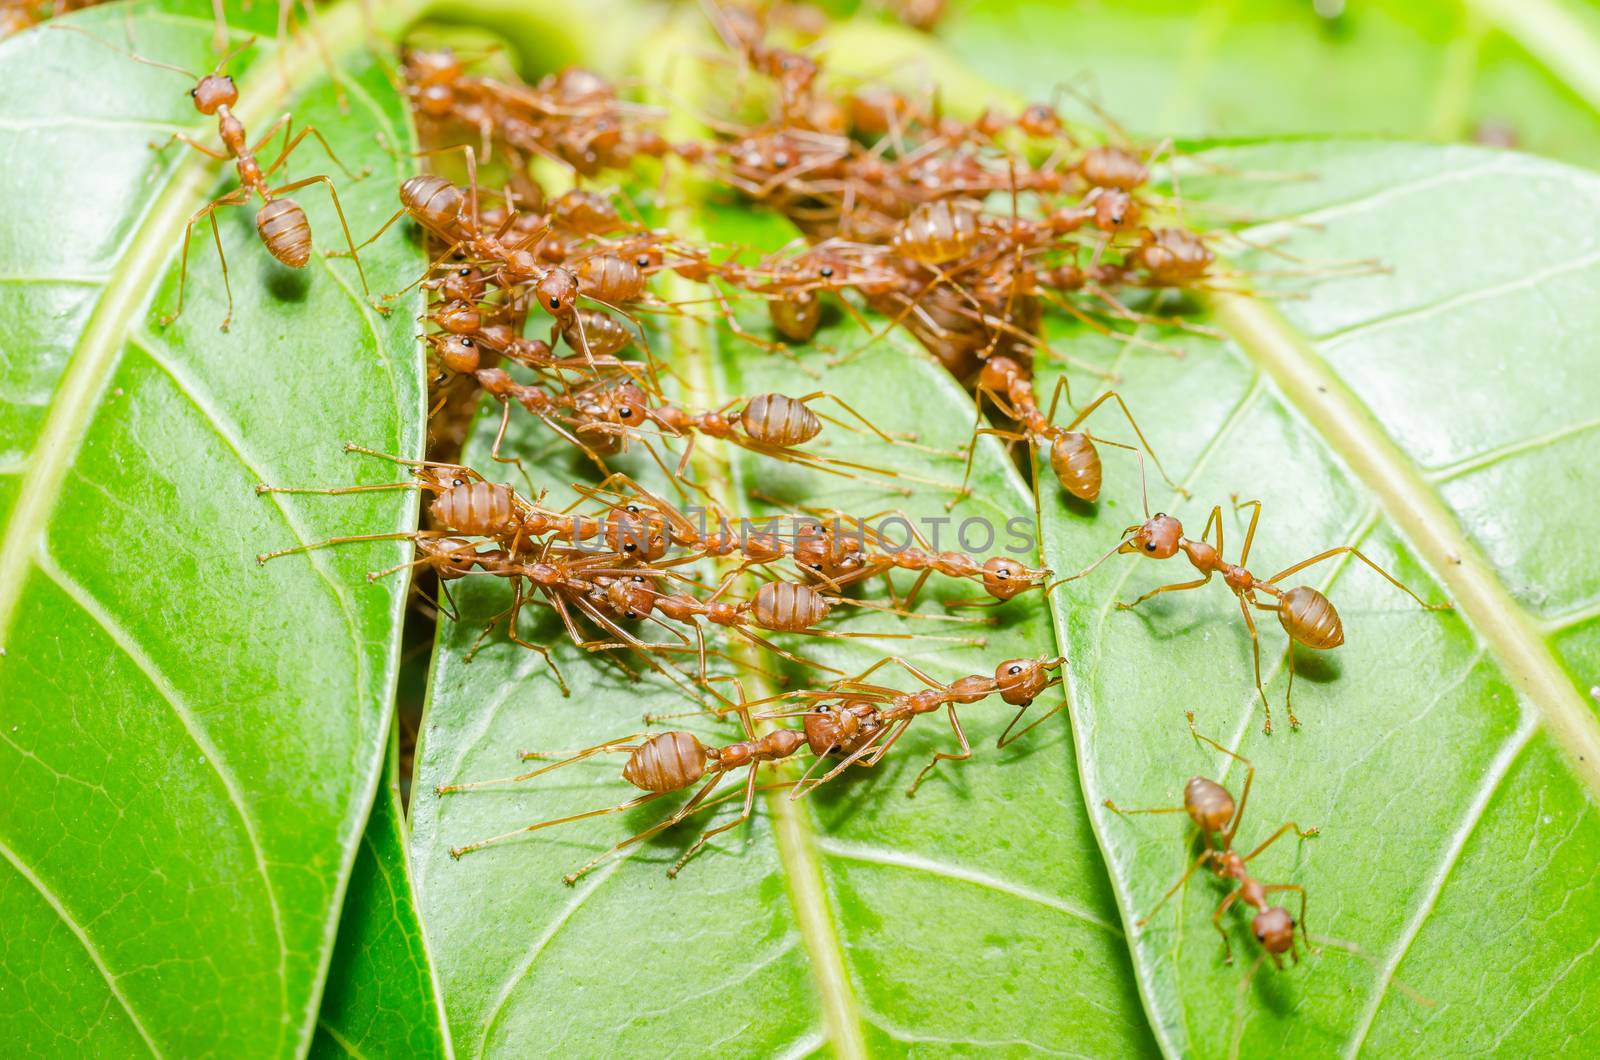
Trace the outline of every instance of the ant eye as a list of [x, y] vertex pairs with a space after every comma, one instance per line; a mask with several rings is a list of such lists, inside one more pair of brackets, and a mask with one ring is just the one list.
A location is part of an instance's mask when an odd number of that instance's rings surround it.
[[466, 347], [470, 348], [475, 345], [474, 341], [469, 337], [460, 337], [460, 344]]
[[196, 97], [198, 89], [197, 88], [191, 88], [187, 93], [192, 97]]
[[821, 278], [831, 278], [834, 274], [834, 269], [830, 266], [825, 266], [820, 269]]
[[558, 309], [561, 303], [559, 297], [552, 296], [549, 300], [549, 306], [553, 309]]
[[1157, 512], [1155, 518], [1158, 519], [1162, 519], [1166, 518], [1166, 513], [1162, 512]]
[[1022, 666], [1014, 665], [1008, 669], [1008, 675], [1014, 676], [1022, 672]]
[[649, 267], [650, 263], [650, 258], [646, 255], [641, 255], [636, 258], [636, 266], [641, 269]]
[[1156, 545], [1153, 541], [1146, 543], [1145, 547], [1148, 552], [1152, 552], [1156, 551]]
[[452, 479], [452, 487], [458, 487], [463, 486], [466, 481], [460, 478]]
[[463, 267], [458, 272], [458, 276], [465, 278], [469, 276], [471, 270], [467, 267]]
[[625, 419], [633, 416], [633, 410], [629, 407], [624, 406], [619, 411], [620, 416]]

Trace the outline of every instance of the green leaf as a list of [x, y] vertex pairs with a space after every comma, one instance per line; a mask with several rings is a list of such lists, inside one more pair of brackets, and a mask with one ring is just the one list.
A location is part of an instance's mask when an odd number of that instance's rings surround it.
[[[1257, 772], [1239, 842], [1246, 851], [1288, 819], [1322, 833], [1300, 843], [1290, 834], [1250, 864], [1261, 881], [1305, 885], [1311, 934], [1359, 946], [1360, 956], [1327, 945], [1291, 971], [1247, 973], [1257, 951], [1242, 911], [1222, 921], [1242, 962], [1228, 967], [1209, 916], [1227, 890], [1204, 873], [1132, 938], [1142, 997], [1165, 1051], [1197, 1055], [1590, 1054], [1600, 1043], [1591, 1022], [1572, 1018], [1600, 997], [1595, 860], [1600, 851], [1600, 737], [1590, 690], [1600, 659], [1600, 564], [1584, 539], [1600, 477], [1590, 294], [1600, 265], [1593, 232], [1600, 185], [1594, 175], [1526, 157], [1478, 150], [1332, 141], [1210, 152], [1204, 159], [1236, 173], [1316, 173], [1316, 180], [1205, 178], [1192, 192], [1275, 220], [1251, 231], [1306, 262], [1378, 257], [1388, 269], [1300, 284], [1267, 270], [1302, 267], [1262, 254], [1240, 284], [1306, 290], [1275, 303], [1227, 294], [1213, 300], [1228, 342], [1187, 337], [1185, 360], [1063, 332], [1056, 338], [1082, 357], [1097, 349], [1166, 465], [1194, 492], [1192, 502], [1158, 490], [1151, 506], [1178, 514], [1196, 538], [1212, 504], [1221, 504], [1229, 558], [1237, 560], [1247, 522], [1230, 508], [1232, 494], [1266, 505], [1248, 566], [1262, 577], [1329, 547], [1354, 543], [1428, 599], [1453, 598], [1456, 614], [1428, 613], [1348, 556], [1287, 580], [1324, 588], [1343, 615], [1347, 643], [1333, 652], [1296, 652], [1298, 733], [1284, 723], [1283, 631], [1262, 612], [1262, 657], [1277, 728], [1265, 737], [1240, 607], [1221, 584], [1160, 597], [1128, 613], [1111, 605], [1189, 574], [1188, 564], [1120, 556], [1056, 594], [1058, 631], [1072, 660], [1071, 703], [1084, 788], [1126, 924], [1148, 915], [1196, 851], [1185, 817], [1120, 817], [1100, 805], [1177, 806], [1189, 775], [1210, 775], [1238, 793], [1242, 770], [1191, 739], [1182, 712], [1193, 709], [1200, 730], [1254, 760]], [[1051, 485], [1040, 494], [1047, 558], [1059, 571], [1078, 570], [1115, 544], [1120, 527], [1142, 521], [1136, 470], [1121, 460], [1097, 507], [1068, 506]], [[1113, 416], [1090, 423], [1113, 440], [1129, 433]], [[1481, 224], [1485, 202], [1517, 224]], [[1551, 244], [1526, 239], [1525, 231], [1562, 232]]]
[[351, 873], [311, 1054], [320, 1057], [451, 1057], [441, 999], [416, 906], [410, 874], [404, 812], [400, 794], [398, 726], [390, 739], [383, 783], [376, 799]]
[[[395, 677], [402, 586], [365, 586], [360, 572], [404, 555], [393, 542], [285, 559], [258, 570], [255, 553], [345, 531], [399, 529], [414, 520], [414, 499], [391, 492], [344, 498], [257, 497], [257, 482], [337, 484], [395, 479], [395, 468], [354, 462], [339, 451], [345, 438], [408, 454], [421, 449], [422, 387], [409, 298], [386, 320], [367, 307], [353, 263], [314, 256], [303, 272], [282, 268], [257, 240], [249, 207], [219, 214], [235, 302], [232, 331], [219, 332], [225, 303], [209, 231], [193, 232], [186, 311], [169, 327], [159, 321], [175, 307], [179, 244], [189, 214], [238, 182], [232, 171], [178, 144], [158, 153], [147, 145], [178, 130], [215, 144], [216, 122], [196, 114], [183, 77], [133, 60], [83, 35], [42, 28], [0, 42], [1, 196], [13, 206], [0, 221], [0, 303], [7, 346], [0, 399], [0, 783], [0, 907], [4, 908], [0, 1035], [15, 1048], [42, 1052], [300, 1054], [309, 1044], [344, 888], [379, 777]], [[387, 216], [408, 161], [391, 155], [412, 143], [405, 111], [378, 59], [369, 54], [359, 6], [332, 6], [319, 16], [323, 42], [337, 63], [351, 114], [344, 115], [311, 39], [274, 40], [275, 5], [257, 3], [230, 23], [234, 43], [257, 40], [229, 63], [241, 91], [237, 115], [259, 135], [283, 111], [322, 128], [345, 166], [373, 171], [365, 180], [344, 179], [309, 138], [290, 160], [294, 178], [331, 171], [353, 231], [365, 235]], [[211, 4], [177, 1], [83, 12], [70, 23], [140, 55], [196, 70], [213, 67]], [[399, 290], [422, 268], [418, 249], [392, 237], [362, 255], [374, 293]], [[323, 249], [339, 246], [339, 224], [323, 188], [296, 191]]]
[[[1195, 3], [1173, 0], [1060, 4], [1042, 0], [956, 4], [937, 35], [950, 52], [986, 78], [1034, 98], [1048, 98], [1062, 84], [1093, 93], [1119, 122], [1150, 136], [1184, 138], [1371, 134], [1453, 140], [1510, 135], [1518, 147], [1592, 165], [1600, 162], [1600, 12], [1590, 0], [1389, 0], [1314, 5], [1300, 0]], [[1338, 10], [1335, 18], [1319, 17], [1318, 9]]]
[[[943, 767], [912, 801], [903, 790], [934, 749], [954, 745], [942, 721], [911, 732], [885, 764], [793, 804], [781, 790], [759, 798], [754, 821], [717, 839], [673, 881], [664, 872], [705, 827], [731, 820], [738, 804], [726, 803], [565, 888], [561, 876], [664, 814], [660, 805], [554, 828], [452, 861], [449, 848], [558, 815], [609, 806], [637, 794], [619, 777], [619, 760], [586, 763], [513, 789], [435, 795], [435, 786], [515, 773], [519, 749], [577, 749], [641, 729], [642, 713], [694, 709], [683, 695], [660, 679], [633, 685], [617, 668], [562, 644], [558, 625], [525, 621], [524, 635], [552, 647], [573, 694], [564, 699], [540, 656], [493, 636], [470, 664], [462, 659], [488, 618], [507, 605], [504, 588], [466, 580], [457, 596], [464, 620], [442, 626], [419, 754], [413, 837], [418, 882], [456, 1039], [470, 1053], [573, 1049], [602, 1040], [618, 1053], [728, 1049], [760, 1055], [817, 1051], [892, 1053], [929, 1041], [1023, 1053], [1038, 1047], [1125, 1056], [1151, 1050], [1079, 796], [1065, 724], [1058, 720], [1001, 752], [991, 746], [1011, 712], [994, 703], [970, 708], [965, 724], [977, 750], [972, 762]], [[898, 336], [827, 377], [827, 385], [888, 430], [919, 430], [923, 444], [953, 448], [971, 431], [971, 402], [943, 370]], [[900, 653], [943, 679], [992, 669], [999, 659], [1053, 651], [1047, 616], [1036, 593], [1001, 610], [1001, 626], [969, 628], [904, 621], [887, 629], [989, 637], [987, 648], [893, 641], [841, 648], [810, 640], [785, 646], [854, 673], [885, 651]], [[710, 386], [694, 398], [705, 405], [770, 388], [806, 393], [828, 354], [809, 350], [797, 362], [730, 343], [714, 362], [705, 348], [673, 350], [671, 360]], [[945, 516], [942, 492], [887, 497], [881, 485], [828, 479], [769, 461], [739, 468], [742, 483], [867, 515], [890, 503], [916, 517]], [[983, 448], [965, 516], [1032, 524], [1031, 501], [995, 447]], [[823, 451], [954, 480], [960, 464], [836, 433]], [[556, 485], [572, 473], [534, 426], [512, 439], [540, 485]], [[734, 725], [673, 721], [721, 744], [739, 738]], [[852, 325], [835, 325], [818, 340], [845, 349], [866, 337]], [[479, 428], [472, 452], [482, 459], [499, 415]], [[975, 979], [986, 983], [987, 1001], [967, 989]], [[937, 595], [971, 595], [965, 583]]]

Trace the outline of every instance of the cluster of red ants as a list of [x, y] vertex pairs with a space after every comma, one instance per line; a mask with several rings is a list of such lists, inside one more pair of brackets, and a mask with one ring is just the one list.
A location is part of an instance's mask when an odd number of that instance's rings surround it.
[[[1185, 228], [1146, 225], [1171, 206], [1150, 187], [1153, 157], [1123, 146], [1079, 144], [1050, 106], [959, 121], [887, 90], [831, 91], [815, 59], [767, 43], [759, 19], [730, 9], [714, 20], [743, 72], [767, 84], [775, 104], [761, 125], [720, 126], [709, 140], [672, 143], [655, 130], [657, 116], [593, 73], [572, 68], [533, 84], [475, 75], [451, 52], [414, 50], [404, 60], [405, 88], [433, 155], [459, 151], [466, 161], [466, 185], [426, 173], [401, 184], [399, 212], [362, 245], [345, 237], [352, 258], [402, 217], [423, 231], [435, 260], [417, 282], [434, 294], [426, 317], [437, 412], [481, 393], [503, 406], [492, 458], [518, 464], [501, 452], [514, 407], [524, 409], [582, 452], [606, 477], [562, 510], [454, 462], [405, 460], [409, 482], [312, 490], [261, 485], [260, 492], [335, 493], [411, 488], [431, 494], [426, 530], [352, 536], [261, 555], [261, 561], [341, 542], [407, 538], [417, 558], [372, 578], [421, 567], [437, 577], [439, 608], [456, 618], [449, 586], [469, 577], [509, 581], [513, 600], [487, 627], [544, 656], [564, 692], [568, 686], [548, 647], [523, 637], [518, 618], [529, 603], [548, 605], [574, 643], [628, 667], [624, 654], [741, 720], [746, 738], [719, 748], [685, 731], [630, 734], [509, 779], [440, 787], [439, 794], [521, 782], [602, 753], [626, 753], [625, 780], [645, 793], [613, 807], [544, 822], [452, 850], [456, 857], [537, 829], [627, 808], [700, 785], [680, 809], [565, 877], [569, 884], [609, 856], [706, 808], [725, 777], [744, 771], [743, 812], [700, 836], [668, 874], [753, 812], [758, 766], [808, 752], [814, 761], [789, 791], [795, 799], [855, 766], [877, 765], [919, 716], [945, 710], [960, 751], [936, 753], [909, 788], [911, 795], [940, 760], [971, 757], [957, 708], [996, 694], [1019, 710], [998, 741], [1003, 746], [1060, 710], [1063, 701], [1013, 735], [1031, 702], [1059, 680], [1065, 657], [1003, 660], [992, 673], [943, 683], [895, 656], [853, 676], [778, 645], [768, 636], [911, 637], [828, 628], [836, 608], [863, 608], [915, 619], [967, 621], [910, 610], [930, 576], [975, 582], [985, 597], [959, 604], [998, 606], [1033, 588], [1053, 589], [1052, 573], [1003, 557], [893, 545], [865, 524], [847, 533], [838, 518], [797, 517], [792, 533], [750, 533], [713, 507], [703, 522], [606, 464], [624, 445], [638, 443], [686, 498], [692, 446], [701, 435], [814, 470], [895, 483], [924, 479], [803, 449], [830, 423], [905, 446], [832, 393], [764, 394], [697, 411], [668, 402], [640, 314], [691, 314], [650, 289], [663, 272], [702, 286], [730, 332], [770, 349], [815, 338], [827, 299], [857, 318], [865, 307], [901, 326], [1005, 415], [1005, 425], [974, 430], [1044, 449], [1061, 487], [1084, 502], [1098, 498], [1103, 474], [1097, 442], [1142, 456], [1151, 450], [1121, 397], [1109, 390], [1062, 427], [1054, 422], [1062, 385], [1042, 411], [1030, 377], [1046, 303], [1110, 333], [1100, 314], [1125, 322], [1151, 320], [1117, 299], [1118, 288], [1214, 288], [1221, 278], [1205, 238]], [[540, 160], [580, 177], [656, 163], [684, 167], [792, 220], [807, 242], [799, 251], [724, 254], [622, 214], [616, 197], [579, 187], [548, 199], [531, 169]], [[1355, 548], [1334, 548], [1263, 579], [1245, 569], [1261, 506], [1255, 506], [1239, 564], [1224, 560], [1221, 507], [1214, 508], [1200, 540], [1187, 539], [1176, 517], [1149, 513], [1080, 578], [1115, 553], [1187, 558], [1199, 578], [1154, 589], [1128, 605], [1221, 578], [1236, 596], [1254, 644], [1257, 688], [1266, 707], [1253, 610], [1273, 611], [1292, 642], [1323, 650], [1343, 643], [1339, 615], [1319, 590], [1279, 582], [1312, 565], [1348, 552], [1427, 605]], [[258, 233], [283, 264], [302, 267], [311, 253], [311, 226], [289, 190], [330, 180], [316, 175], [274, 189], [269, 179], [306, 136], [323, 137], [304, 126], [264, 168], [254, 156], [284, 124], [251, 146], [232, 108], [239, 93], [220, 65], [190, 91], [199, 113], [217, 116], [221, 149], [175, 137], [237, 168], [240, 184], [190, 219], [259, 195]], [[1256, 909], [1253, 930], [1267, 956], [1295, 955], [1295, 919], [1265, 896], [1298, 890], [1298, 885], [1260, 885], [1244, 866], [1293, 824], [1242, 857], [1232, 846], [1244, 805], [1215, 783], [1195, 777], [1183, 800], [1207, 845], [1197, 862], [1238, 885], [1217, 910], [1214, 923], [1239, 899]], [[833, 682], [750, 701], [736, 679], [711, 675], [710, 659], [754, 669], [741, 654], [707, 649], [708, 623]], [[1119, 406], [1140, 444], [1111, 443], [1080, 428], [1108, 400]], [[880, 605], [847, 596], [850, 587], [899, 570], [917, 575], [911, 590]], [[728, 295], [763, 301], [778, 339], [755, 336], [730, 307]], [[925, 687], [911, 693], [867, 681], [884, 664], [895, 663]], [[479, 167], [492, 157], [505, 178], [494, 192], [479, 184]], [[703, 560], [723, 561], [719, 585], [696, 580]], [[673, 468], [656, 446], [669, 437], [686, 442]], [[751, 596], [733, 593], [743, 576], [764, 578]], [[550, 322], [548, 338], [529, 337], [530, 317]], [[994, 196], [1009, 196], [1008, 213], [986, 209]], [[831, 400], [848, 421], [812, 409]], [[801, 707], [753, 712], [780, 699]], [[717, 689], [734, 680], [736, 700]]]

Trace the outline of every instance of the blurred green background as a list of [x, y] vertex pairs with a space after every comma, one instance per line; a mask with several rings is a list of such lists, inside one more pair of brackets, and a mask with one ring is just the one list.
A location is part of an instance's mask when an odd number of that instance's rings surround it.
[[1484, 142], [1592, 166], [1600, 165], [1600, 5], [1576, 0], [1062, 0], [952, 0], [934, 32], [952, 53], [988, 79], [1034, 96], [1048, 96], [1059, 83], [1094, 93], [1117, 120], [1139, 134], [1194, 139], [1321, 134], [1377, 134], [1424, 140]]

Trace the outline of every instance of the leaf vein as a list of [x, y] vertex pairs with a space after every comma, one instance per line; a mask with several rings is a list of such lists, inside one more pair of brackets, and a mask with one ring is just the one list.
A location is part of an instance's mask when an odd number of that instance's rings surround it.
[[940, 878], [965, 883], [1060, 912], [1119, 938], [1124, 937], [1120, 927], [1071, 902], [1004, 878], [908, 852], [837, 840], [824, 836], [816, 840], [817, 847], [825, 853], [848, 860], [924, 873]]
[[257, 870], [265, 889], [277, 944], [278, 974], [285, 1019], [287, 1015], [287, 952], [281, 908], [277, 892], [267, 868], [265, 852], [254, 820], [249, 812], [242, 787], [188, 705], [171, 682], [135, 639], [89, 591], [75, 581], [41, 545], [34, 558], [37, 568], [48, 578], [88, 617], [101, 627], [116, 647], [143, 675], [172, 711], [222, 786], [251, 848]]
[[116, 977], [107, 966], [83, 927], [79, 925], [57, 897], [31, 870], [6, 843], [0, 840], [0, 853], [19, 875], [28, 881], [79, 941], [91, 961], [105, 980], [109, 992], [122, 1008], [153, 1056], [158, 1057], [163, 1055], [137, 1015], [131, 1003], [121, 990]]
[[1369, 1001], [1346, 1046], [1345, 1057], [1354, 1057], [1359, 1054], [1398, 969], [1434, 908], [1467, 843], [1483, 816], [1491, 799], [1538, 728], [1536, 711], [1524, 710], [1518, 726], [1490, 763], [1461, 821], [1451, 835], [1450, 840], [1422, 898], [1388, 956], [1381, 964]]

